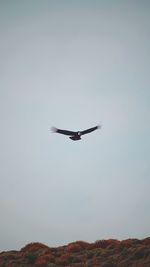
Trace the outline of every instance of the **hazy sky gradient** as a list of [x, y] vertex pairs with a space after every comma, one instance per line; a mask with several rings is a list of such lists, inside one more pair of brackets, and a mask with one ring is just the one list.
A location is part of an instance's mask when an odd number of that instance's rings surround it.
[[[0, 250], [19, 249], [29, 242], [42, 242], [50, 246], [58, 246], [77, 240], [93, 241], [110, 238], [123, 239], [131, 237], [142, 238], [150, 235], [150, 141], [150, 82], [149, 78], [150, 62], [150, 2], [145, 0], [141, 1], [105, 0], [98, 1], [36, 0], [0, 0], [0, 33], [1, 37], [0, 48], [0, 119], [1, 123], [0, 140], [0, 215]], [[74, 142], [62, 135], [52, 134], [49, 130], [51, 126], [72, 130], [81, 130], [94, 126], [101, 122], [103, 126], [100, 130], [83, 137], [82, 141]]]

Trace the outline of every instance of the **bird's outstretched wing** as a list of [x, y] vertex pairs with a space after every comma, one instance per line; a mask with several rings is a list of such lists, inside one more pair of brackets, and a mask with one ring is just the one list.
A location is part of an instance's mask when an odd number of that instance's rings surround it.
[[87, 134], [98, 129], [98, 128], [102, 128], [101, 127], [100, 125], [93, 127], [86, 130], [80, 132], [81, 134], [82, 135]]
[[64, 130], [53, 127], [52, 126], [52, 131], [58, 133], [71, 136], [75, 134], [77, 132], [72, 131]]

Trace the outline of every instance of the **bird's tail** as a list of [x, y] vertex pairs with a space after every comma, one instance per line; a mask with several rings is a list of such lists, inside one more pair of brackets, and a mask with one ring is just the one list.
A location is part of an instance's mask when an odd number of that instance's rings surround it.
[[52, 133], [56, 133], [57, 132], [57, 128], [55, 127], [51, 127], [51, 131]]
[[97, 129], [101, 129], [102, 127], [102, 123], [100, 123], [97, 125]]

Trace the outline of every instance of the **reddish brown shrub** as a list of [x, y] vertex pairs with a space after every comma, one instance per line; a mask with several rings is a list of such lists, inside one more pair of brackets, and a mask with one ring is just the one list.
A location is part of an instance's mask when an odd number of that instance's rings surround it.
[[120, 244], [120, 241], [113, 239], [110, 239], [106, 240], [98, 240], [93, 244], [93, 248], [106, 248], [111, 245], [113, 245], [115, 248], [115, 246]]
[[142, 243], [142, 244], [146, 245], [150, 245], [150, 237], [146, 238], [141, 241]]
[[63, 254], [61, 257], [58, 258], [56, 262], [58, 263], [56, 264], [60, 264], [58, 265], [63, 266], [70, 263], [72, 259], [71, 255], [68, 253]]
[[40, 250], [47, 249], [51, 249], [49, 247], [41, 243], [35, 242], [37, 243], [31, 243], [27, 245], [20, 250], [22, 252], [34, 252]]
[[67, 251], [71, 253], [78, 252], [82, 250], [85, 250], [89, 248], [90, 244], [86, 242], [81, 241], [78, 241], [68, 244], [67, 249]]
[[35, 264], [36, 267], [44, 267], [48, 265], [48, 263], [53, 263], [55, 260], [54, 256], [50, 255], [41, 255], [43, 256], [39, 256], [36, 261]]
[[133, 246], [133, 245], [137, 245], [140, 244], [140, 240], [136, 239], [129, 239], [121, 241], [121, 246], [128, 247], [126, 248]]

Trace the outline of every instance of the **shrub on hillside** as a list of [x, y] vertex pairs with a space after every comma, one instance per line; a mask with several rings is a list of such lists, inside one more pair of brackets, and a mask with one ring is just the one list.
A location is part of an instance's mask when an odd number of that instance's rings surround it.
[[96, 243], [91, 244], [91, 245], [93, 249], [98, 248], [106, 248], [111, 246], [115, 247], [117, 247], [115, 246], [120, 244], [120, 241], [113, 239], [110, 239], [106, 240], [98, 240], [94, 242]]
[[70, 263], [72, 262], [72, 258], [74, 258], [68, 253], [66, 253], [62, 255], [55, 261], [61, 266], [65, 266]]
[[44, 266], [48, 267], [46, 266], [50, 263], [54, 263], [55, 259], [52, 255], [42, 255], [38, 257], [35, 263], [35, 266], [38, 267], [46, 267]]
[[57, 265], [58, 264], [53, 263], [49, 263], [46, 267], [61, 267]]
[[29, 264], [34, 264], [37, 258], [37, 254], [36, 253], [28, 252], [30, 253], [26, 254], [26, 257]]
[[84, 250], [88, 249], [90, 245], [89, 244], [89, 243], [82, 241], [78, 241], [68, 244], [67, 249], [67, 251], [71, 253], [78, 252], [82, 250]]
[[19, 251], [24, 252], [35, 252], [36, 251], [45, 249], [49, 250], [51, 249], [47, 246], [41, 243], [35, 242], [36, 243], [32, 243], [28, 244]]
[[150, 237], [146, 238], [141, 241], [142, 243], [142, 244], [146, 245], [150, 245]]
[[102, 267], [116, 267], [118, 266], [114, 263], [109, 261], [104, 263], [103, 262]]

